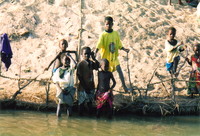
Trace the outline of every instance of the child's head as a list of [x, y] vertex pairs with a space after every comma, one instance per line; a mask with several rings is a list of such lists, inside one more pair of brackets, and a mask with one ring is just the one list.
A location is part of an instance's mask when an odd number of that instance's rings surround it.
[[100, 66], [103, 71], [108, 71], [109, 67], [109, 61], [106, 59], [102, 59], [100, 62]]
[[167, 32], [168, 41], [169, 40], [173, 40], [176, 34], [176, 29], [174, 27], [170, 27]]
[[91, 51], [90, 47], [83, 47], [81, 52], [83, 53], [81, 53], [84, 60], [89, 60], [91, 53]]
[[60, 39], [59, 46], [62, 51], [66, 51], [66, 50], [68, 46], [68, 42], [64, 39], [62, 39], [61, 41]]
[[105, 30], [107, 31], [112, 30], [113, 24], [113, 18], [109, 16], [105, 17], [104, 24], [105, 22]]
[[70, 67], [70, 65], [71, 59], [66, 55], [65, 54], [62, 58], [62, 60], [61, 60], [63, 65], [65, 68]]
[[200, 55], [200, 43], [195, 43], [193, 49], [193, 50], [196, 55]]

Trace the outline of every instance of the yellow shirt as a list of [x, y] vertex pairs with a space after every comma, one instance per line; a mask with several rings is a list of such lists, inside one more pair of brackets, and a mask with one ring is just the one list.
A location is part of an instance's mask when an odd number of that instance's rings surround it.
[[166, 59], [167, 63], [171, 63], [175, 60], [173, 59], [178, 56], [180, 52], [180, 51], [178, 50], [183, 47], [183, 45], [177, 48], [174, 49], [174, 46], [175, 48], [178, 44], [178, 41], [177, 44], [175, 46], [171, 45], [166, 39], [165, 44], [165, 49], [167, 53], [167, 58]]
[[108, 60], [109, 62], [109, 71], [112, 72], [116, 70], [116, 66], [119, 65], [118, 54], [118, 50], [122, 48], [122, 44], [120, 40], [120, 37], [117, 31], [112, 31], [114, 32], [109, 33], [105, 31], [100, 35], [100, 36], [99, 40], [97, 44], [97, 47], [95, 48], [99, 49], [100, 55], [101, 55], [101, 59], [105, 59], [104, 58]]

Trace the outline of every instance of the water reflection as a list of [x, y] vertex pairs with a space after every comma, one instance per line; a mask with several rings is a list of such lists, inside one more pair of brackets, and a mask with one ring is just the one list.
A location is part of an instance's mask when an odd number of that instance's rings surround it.
[[198, 136], [200, 133], [200, 116], [194, 116], [166, 117], [160, 118], [150, 117], [126, 116], [116, 117], [112, 120], [108, 120], [105, 118], [98, 119], [97, 121], [95, 117], [88, 118], [90, 117], [82, 117], [74, 116], [70, 118], [63, 116], [59, 119], [55, 116], [55, 113], [45, 113], [25, 111], [0, 111], [0, 136], [45, 136], [106, 136], [139, 136], [174, 136]]

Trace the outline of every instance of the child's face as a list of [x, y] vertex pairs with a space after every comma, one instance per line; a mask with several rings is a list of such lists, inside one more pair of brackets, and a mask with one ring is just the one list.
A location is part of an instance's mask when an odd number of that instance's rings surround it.
[[85, 49], [84, 49], [82, 53], [83, 59], [85, 60], [89, 60], [91, 53], [89, 50]]
[[102, 61], [101, 64], [101, 69], [104, 71], [108, 71], [109, 67], [109, 64], [104, 61]]
[[70, 58], [66, 56], [64, 56], [62, 60], [63, 65], [65, 68], [70, 67]]
[[66, 51], [67, 47], [68, 47], [68, 43], [64, 41], [62, 41], [60, 47], [62, 51]]
[[105, 30], [107, 31], [111, 30], [113, 26], [113, 22], [109, 21], [110, 20], [105, 20]]
[[169, 40], [173, 40], [176, 34], [176, 32], [172, 30], [170, 30], [168, 31], [168, 35], [167, 35]]

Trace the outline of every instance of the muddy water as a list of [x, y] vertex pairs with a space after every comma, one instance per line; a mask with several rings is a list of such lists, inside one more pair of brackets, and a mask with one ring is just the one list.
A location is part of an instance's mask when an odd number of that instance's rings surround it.
[[102, 118], [97, 120], [95, 117], [83, 117], [75, 116], [68, 118], [64, 115], [58, 120], [54, 113], [45, 113], [26, 111], [14, 111], [8, 110], [10, 111], [0, 111], [0, 136], [200, 136], [200, 116], [192, 116], [160, 117], [154, 118], [156, 117], [150, 117], [128, 116], [124, 117], [120, 116], [115, 117], [111, 120], [107, 120], [106, 118]]

